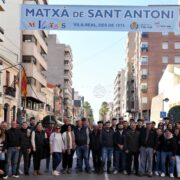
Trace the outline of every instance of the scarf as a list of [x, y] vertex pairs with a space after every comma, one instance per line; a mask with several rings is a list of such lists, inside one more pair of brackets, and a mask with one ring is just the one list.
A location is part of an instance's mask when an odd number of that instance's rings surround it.
[[72, 142], [72, 147], [74, 150], [75, 141], [75, 137], [73, 132], [71, 130], [70, 134], [67, 130], [66, 134], [67, 142], [67, 149], [69, 150], [71, 147], [70, 148], [71, 144], [70, 139]]

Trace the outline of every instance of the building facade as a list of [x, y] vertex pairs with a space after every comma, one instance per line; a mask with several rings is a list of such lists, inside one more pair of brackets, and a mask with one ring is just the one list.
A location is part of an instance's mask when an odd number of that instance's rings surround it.
[[[17, 116], [16, 117], [18, 107], [20, 107], [19, 90], [19, 85], [18, 87], [17, 82], [19, 71], [19, 64], [21, 57], [21, 31], [19, 30], [20, 24], [19, 20], [20, 16], [20, 5], [22, 4], [22, 0], [11, 0], [7, 1], [0, 1], [0, 57], [0, 121], [6, 121], [10, 125], [11, 121], [16, 120]], [[15, 13], [17, 18], [13, 18]]]
[[125, 85], [125, 71], [123, 68], [117, 75], [114, 82], [114, 92], [113, 109], [113, 116], [117, 118], [120, 118], [124, 116], [126, 111], [125, 110], [125, 100], [124, 96], [125, 88], [124, 89]]
[[61, 85], [62, 88], [63, 86], [64, 98], [64, 116], [71, 117], [73, 116], [72, 112], [73, 108], [72, 95], [72, 70], [73, 66], [72, 63], [73, 59], [71, 47], [64, 44], [59, 43], [57, 39], [56, 35], [49, 35], [48, 40], [48, 67], [47, 76], [48, 82], [57, 85]]
[[[150, 120], [151, 108], [151, 104], [152, 98], [158, 94], [158, 83], [162, 76], [164, 71], [168, 64], [180, 64], [180, 36], [173, 33], [148, 33], [142, 32], [144, 33], [128, 33], [128, 50], [131, 55], [126, 56], [128, 57], [127, 61], [130, 62], [130, 66], [127, 67], [128, 71], [132, 72], [133, 79], [131, 82], [134, 84], [132, 88], [129, 83], [127, 86], [127, 91], [132, 89], [134, 101], [131, 105], [131, 109], [134, 109], [134, 118], [143, 118], [146, 120]], [[132, 96], [128, 93], [127, 93], [127, 98]], [[128, 108], [128, 102], [127, 105]], [[128, 83], [129, 79], [127, 82]], [[131, 70], [132, 67], [132, 71]]]
[[[34, 116], [38, 118], [39, 118], [39, 111], [43, 110], [44, 106], [46, 103], [46, 97], [44, 96], [44, 92], [41, 90], [47, 87], [47, 80], [45, 74], [47, 70], [47, 49], [48, 51], [47, 44], [48, 32], [43, 30], [41, 31], [37, 31], [25, 30], [24, 32], [23, 30], [22, 41], [22, 63], [24, 68], [25, 68], [27, 79], [28, 86], [27, 87], [27, 95], [26, 97], [22, 97], [22, 107], [26, 109], [26, 113], [28, 117]], [[48, 4], [47, 0], [24, 0], [25, 5], [26, 4]]]

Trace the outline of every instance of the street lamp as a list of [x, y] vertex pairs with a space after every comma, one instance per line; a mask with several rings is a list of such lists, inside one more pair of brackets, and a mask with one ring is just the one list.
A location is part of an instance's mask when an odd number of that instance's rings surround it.
[[169, 98], [164, 98], [163, 101], [163, 112], [166, 112], [164, 107], [165, 103], [165, 102], [169, 102]]

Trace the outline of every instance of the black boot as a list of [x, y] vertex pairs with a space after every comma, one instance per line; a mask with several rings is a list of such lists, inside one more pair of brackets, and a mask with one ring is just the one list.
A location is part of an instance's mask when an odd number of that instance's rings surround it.
[[101, 175], [104, 171], [105, 162], [103, 161], [101, 161], [100, 170]]
[[111, 174], [111, 161], [107, 161], [107, 173], [110, 174]]

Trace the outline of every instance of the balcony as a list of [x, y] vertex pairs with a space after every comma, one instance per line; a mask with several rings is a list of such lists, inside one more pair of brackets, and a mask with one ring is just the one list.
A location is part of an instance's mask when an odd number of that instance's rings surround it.
[[4, 94], [8, 96], [15, 97], [16, 97], [16, 89], [12, 87], [8, 86], [4, 86]]
[[42, 66], [46, 71], [47, 69], [47, 63], [43, 56], [38, 52], [38, 49], [35, 43], [36, 42], [23, 42], [23, 55], [28, 56], [34, 56], [36, 59]]

